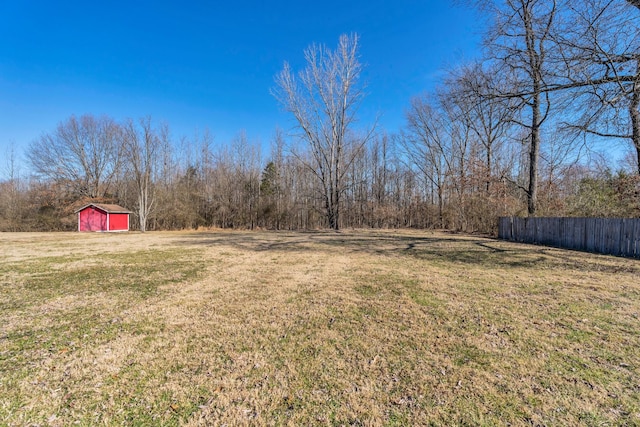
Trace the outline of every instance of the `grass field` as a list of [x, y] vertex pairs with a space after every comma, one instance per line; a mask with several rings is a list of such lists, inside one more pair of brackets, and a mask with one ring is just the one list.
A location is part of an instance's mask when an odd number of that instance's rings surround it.
[[640, 261], [514, 244], [476, 237], [429, 232], [347, 231], [296, 233], [237, 232], [117, 234], [0, 234], [0, 425], [372, 425], [640, 425]]

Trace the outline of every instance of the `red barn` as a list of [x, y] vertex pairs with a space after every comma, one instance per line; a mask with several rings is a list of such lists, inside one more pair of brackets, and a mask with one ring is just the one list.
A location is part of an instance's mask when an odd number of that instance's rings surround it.
[[129, 231], [129, 216], [131, 212], [120, 206], [112, 204], [99, 204], [91, 203], [77, 210], [78, 218], [78, 231], [95, 231], [104, 232]]

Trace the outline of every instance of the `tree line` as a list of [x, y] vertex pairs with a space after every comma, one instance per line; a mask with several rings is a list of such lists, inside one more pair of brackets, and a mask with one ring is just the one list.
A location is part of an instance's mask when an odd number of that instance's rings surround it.
[[[75, 228], [74, 210], [90, 201], [116, 202], [132, 210], [139, 230], [178, 229], [206, 227], [288, 229], [363, 227], [404, 227], [439, 228], [475, 232], [495, 233], [497, 217], [507, 215], [640, 216], [640, 3], [629, 0], [489, 0], [472, 3], [488, 21], [481, 60], [452, 67], [436, 90], [415, 96], [407, 106], [405, 127], [390, 135], [374, 123], [358, 125], [358, 110], [366, 100], [359, 51], [360, 40], [356, 34], [341, 36], [335, 49], [313, 44], [304, 51], [306, 66], [295, 72], [287, 63], [275, 79], [273, 98], [290, 114], [297, 127], [290, 135], [276, 129], [267, 153], [242, 132], [226, 144], [216, 144], [209, 133], [189, 139], [174, 140], [167, 124], [156, 123], [150, 118], [118, 122], [112, 118], [88, 115], [69, 117], [30, 145], [26, 153], [33, 175], [25, 178], [18, 173], [14, 153], [7, 157], [7, 179], [0, 183], [0, 230], [63, 230]], [[609, 156], [612, 151], [627, 152], [626, 157], [614, 164]]]

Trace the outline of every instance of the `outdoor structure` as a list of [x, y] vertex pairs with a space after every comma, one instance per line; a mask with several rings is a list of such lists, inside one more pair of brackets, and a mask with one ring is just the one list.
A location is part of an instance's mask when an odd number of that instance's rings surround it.
[[82, 207], [75, 212], [78, 214], [78, 231], [116, 232], [129, 230], [129, 216], [131, 212], [121, 206], [112, 204], [98, 204], [92, 203]]
[[500, 217], [499, 222], [499, 230], [498, 237], [504, 240], [558, 247], [568, 249], [635, 258], [640, 258], [640, 218], [566, 218], [559, 217], [555, 218], [535, 217], [528, 218], [510, 217]]

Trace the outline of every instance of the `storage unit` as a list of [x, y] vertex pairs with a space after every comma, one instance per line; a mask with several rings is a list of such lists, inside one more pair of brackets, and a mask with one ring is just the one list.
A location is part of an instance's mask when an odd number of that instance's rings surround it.
[[87, 231], [108, 232], [129, 231], [129, 216], [131, 212], [121, 206], [112, 204], [99, 204], [91, 203], [77, 210], [78, 218], [78, 231], [82, 232]]

